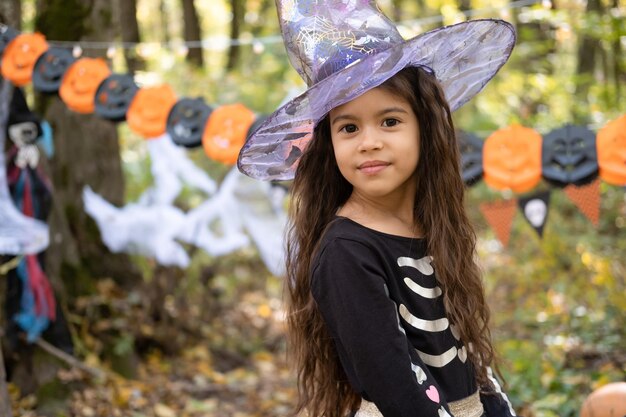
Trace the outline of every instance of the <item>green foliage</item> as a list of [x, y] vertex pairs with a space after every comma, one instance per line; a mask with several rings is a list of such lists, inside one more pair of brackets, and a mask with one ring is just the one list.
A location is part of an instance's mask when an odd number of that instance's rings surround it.
[[[477, 207], [482, 202], [514, 195], [492, 191], [482, 182], [468, 191], [470, 216], [478, 228], [480, 257], [485, 273], [485, 283], [492, 311], [493, 331], [510, 397], [520, 415], [532, 417], [575, 417], [586, 395], [601, 384], [625, 378], [626, 307], [626, 201], [623, 188], [601, 184], [602, 207], [600, 225], [595, 229], [559, 189], [553, 189], [549, 218], [542, 240], [519, 215], [515, 218], [509, 247], [502, 248], [486, 225]], [[453, 115], [457, 126], [484, 137], [514, 121], [534, 128], [544, 134], [567, 123], [585, 123], [595, 131], [626, 111], [624, 2], [611, 2], [619, 7], [613, 9], [603, 2], [603, 12], [586, 12], [584, 2], [566, 0], [549, 9], [539, 4], [513, 11], [509, 17], [518, 30], [518, 42], [511, 59], [484, 91]], [[211, 337], [211, 350], [249, 356], [268, 348], [267, 324], [252, 322], [258, 311], [267, 311], [261, 293], [275, 301], [280, 298], [281, 281], [269, 275], [252, 249], [216, 259], [194, 249], [191, 265], [172, 297], [185, 300], [189, 321]], [[242, 45], [239, 64], [234, 71], [225, 71], [228, 49], [212, 45], [204, 51], [205, 69], [192, 68], [174, 46], [157, 47], [146, 59], [148, 70], [136, 76], [145, 85], [169, 82], [180, 97], [202, 97], [212, 106], [241, 102], [258, 114], [270, 114], [293, 89], [304, 89], [304, 84], [289, 64], [282, 43]], [[126, 174], [126, 201], [133, 202], [153, 182], [145, 141], [120, 124], [123, 166]], [[162, 16], [152, 2], [139, 2], [138, 13], [144, 41], [180, 41], [182, 20], [178, 0], [162, 1], [167, 15]], [[442, 14], [446, 23], [454, 23], [458, 16], [459, 4], [450, 0], [428, 0], [424, 2], [380, 1], [382, 8], [391, 15], [394, 5], [402, 5], [399, 15], [408, 20]], [[265, 0], [248, 0], [241, 40], [279, 34], [274, 6], [265, 9]], [[210, 39], [228, 34], [229, 1], [197, 2], [202, 19], [203, 35]], [[114, 356], [126, 357], [141, 337], [148, 340], [157, 324], [142, 316], [145, 329], [133, 332], [117, 327], [108, 341]], [[51, 34], [55, 40], [69, 39], [87, 29], [71, 25], [71, 15], [88, 13], [85, 7], [64, 5], [54, 19], [68, 19], [68, 33]], [[219, 182], [231, 168], [209, 160], [199, 149], [188, 152], [193, 161]], [[76, 278], [67, 292], [83, 294], [94, 282], [70, 265], [63, 265], [63, 273]], [[581, 71], [579, 57], [584, 37], [593, 40], [597, 46], [587, 58], [593, 62], [593, 72]], [[176, 203], [186, 210], [200, 204], [207, 196], [186, 188]], [[215, 320], [205, 324], [201, 319], [230, 310], [237, 312], [236, 320]], [[149, 281], [155, 269], [153, 260], [134, 259]], [[240, 335], [243, 324], [253, 323], [254, 333], [247, 338]], [[475, 0], [469, 3], [475, 8], [492, 7], [492, 3]], [[500, 17], [496, 11], [474, 17]], [[97, 340], [84, 348], [96, 351]], [[135, 310], [142, 300], [128, 301]], [[535, 190], [552, 188], [543, 182]], [[239, 299], [244, 294], [255, 294], [255, 298]], [[434, 28], [435, 23], [419, 31]], [[32, 2], [24, 2], [32, 10]]]
[[[575, 417], [585, 396], [595, 388], [610, 381], [623, 379], [626, 299], [624, 254], [625, 250], [626, 202], [623, 189], [602, 184], [602, 207], [600, 224], [596, 230], [559, 189], [553, 189], [548, 223], [541, 240], [520, 216], [515, 218], [509, 248], [500, 248], [477, 209], [479, 202], [503, 198], [503, 194], [491, 190], [482, 182], [468, 192], [470, 215], [479, 229], [480, 256], [485, 272], [485, 282], [493, 313], [493, 330], [508, 385], [509, 395], [520, 415], [542, 417]], [[623, 76], [626, 68], [623, 47], [614, 48], [626, 34], [623, 9], [587, 13], [581, 3], [565, 0], [552, 9], [536, 5], [514, 12], [510, 19], [517, 25], [518, 41], [513, 56], [484, 91], [453, 115], [457, 126], [485, 138], [494, 131], [514, 122], [533, 127], [544, 134], [567, 123], [588, 123], [593, 130], [599, 129], [608, 121], [626, 112]], [[303, 88], [303, 83], [289, 65], [282, 44], [265, 44], [261, 51], [249, 45], [242, 47], [240, 65], [232, 72], [224, 72], [227, 49], [205, 51], [206, 68], [199, 70], [188, 66], [180, 56], [166, 49], [152, 59], [152, 67], [182, 96], [203, 96], [211, 106], [241, 102], [260, 114], [272, 112], [292, 88]], [[193, 293], [202, 288], [202, 276], [208, 264], [220, 271], [211, 281], [211, 289], [221, 301], [234, 300], [250, 280], [249, 272], [237, 266], [251, 254], [240, 253], [218, 259], [197, 252], [188, 271], [185, 292]], [[249, 0], [249, 8], [253, 12], [241, 38], [278, 34], [274, 7], [270, 7], [264, 15], [256, 15], [262, 2]], [[406, 19], [417, 18], [446, 11], [446, 24], [458, 11], [456, 2], [431, 0], [420, 6], [406, 4], [401, 14]], [[135, 156], [125, 159], [129, 182], [129, 196], [135, 196], [150, 183], [147, 158]], [[593, 74], [580, 73], [578, 55], [583, 36], [595, 39], [600, 48], [596, 53], [597, 63]], [[234, 341], [227, 333], [216, 346], [249, 354], [262, 347], [262, 340]], [[192, 158], [215, 178], [221, 178], [229, 168], [207, 160], [201, 150], [191, 152]], [[195, 206], [203, 197], [190, 192], [179, 203], [188, 207]], [[208, 25], [210, 35], [227, 32], [226, 24]], [[141, 149], [140, 140], [131, 138], [125, 152]], [[228, 9], [217, 2], [210, 5], [215, 16]], [[492, 5], [474, 0], [473, 7], [488, 7]], [[391, 11], [391, 2], [380, 2], [387, 12]], [[535, 191], [552, 187], [542, 183]]]
[[[480, 257], [484, 265], [489, 300], [492, 306], [494, 333], [509, 388], [509, 395], [515, 407], [527, 411], [521, 415], [542, 416], [576, 416], [585, 396], [599, 386], [608, 382], [622, 380], [626, 367], [624, 360], [624, 341], [626, 337], [626, 284], [624, 280], [626, 267], [623, 255], [626, 251], [623, 220], [626, 213], [626, 202], [623, 189], [604, 184], [602, 188], [601, 222], [596, 230], [558, 189], [552, 191], [548, 223], [541, 241], [519, 214], [514, 220], [509, 248], [501, 249], [492, 239], [492, 231], [481, 228], [481, 246]], [[489, 198], [490, 191], [477, 187], [478, 198]], [[472, 195], [471, 202], [477, 197]]]

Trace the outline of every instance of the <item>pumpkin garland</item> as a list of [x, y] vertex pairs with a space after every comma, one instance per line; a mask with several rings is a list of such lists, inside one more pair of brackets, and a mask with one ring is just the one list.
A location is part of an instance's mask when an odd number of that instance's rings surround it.
[[101, 58], [81, 58], [70, 66], [64, 76], [59, 89], [59, 96], [71, 110], [84, 114], [93, 113], [95, 109], [95, 104], [94, 100], [97, 88], [104, 79], [108, 77], [111, 72], [105, 60]]
[[[116, 122], [127, 120], [132, 131], [147, 138], [158, 137], [167, 131], [177, 145], [193, 148], [202, 145], [208, 157], [227, 164], [235, 163], [239, 151], [247, 136], [259, 127], [267, 116], [258, 116], [241, 104], [227, 105], [214, 109], [201, 98], [182, 98], [177, 101], [174, 91], [169, 85], [139, 88], [131, 74], [113, 74], [105, 61], [100, 58], [86, 58], [76, 59], [68, 48], [49, 46], [44, 36], [40, 33], [22, 34], [6, 25], [0, 28], [0, 74], [18, 87], [32, 81], [35, 89], [45, 93], [57, 93], [71, 110], [81, 113], [96, 113], [103, 118]], [[542, 177], [551, 183], [560, 187], [586, 184], [599, 175], [604, 181], [616, 185], [626, 185], [626, 115], [606, 125], [597, 135], [584, 127], [568, 126], [553, 131], [543, 137], [532, 129], [516, 125], [495, 132], [483, 142], [471, 134], [459, 132], [463, 181], [469, 186], [483, 179], [492, 188], [523, 193], [535, 186]], [[285, 151], [296, 156], [303, 152], [295, 145]]]
[[128, 109], [126, 116], [128, 124], [131, 130], [147, 139], [158, 137], [166, 131], [167, 118], [170, 111], [176, 102], [176, 96], [174, 91], [171, 86], [165, 84], [160, 86], [140, 88], [135, 95]]
[[31, 34], [20, 34], [16, 36], [8, 43], [3, 52], [1, 64], [1, 73], [3, 77], [9, 80], [16, 86], [23, 86], [27, 84], [31, 81], [34, 66], [36, 61], [42, 53], [48, 49], [48, 45], [43, 34], [37, 33]]
[[213, 109], [205, 103], [202, 98], [190, 99], [192, 98], [183, 98], [176, 103], [170, 112], [167, 121], [167, 131], [170, 135], [174, 143], [189, 148], [194, 148], [202, 145], [202, 137], [206, 123]]
[[597, 137], [597, 155], [599, 167], [599, 174], [602, 179], [608, 183], [615, 185], [622, 186], [626, 185], [626, 115], [624, 115], [612, 121], [599, 131]]
[[485, 141], [483, 151], [484, 181], [493, 188], [500, 190], [505, 190], [509, 189], [517, 193], [521, 193], [529, 190], [535, 186], [541, 178], [541, 147], [542, 139], [540, 134], [533, 129], [517, 125], [513, 125], [506, 128], [498, 130], [489, 136]]
[[459, 143], [459, 147], [461, 151], [461, 168], [462, 178], [465, 184], [469, 186], [474, 184], [482, 178], [483, 174], [483, 143], [479, 138], [472, 134], [464, 131], [459, 131], [458, 135]]
[[67, 70], [76, 60], [69, 49], [66, 48], [52, 47], [42, 54], [37, 60], [34, 66], [32, 80], [34, 88], [45, 93], [53, 93], [59, 90], [63, 77]]
[[224, 106], [218, 108], [212, 112], [207, 122], [202, 139], [202, 145], [208, 157], [226, 164], [233, 164], [236, 162], [240, 149], [245, 142], [248, 131], [255, 118], [255, 114], [243, 105], [238, 103]]
[[542, 174], [545, 179], [556, 186], [563, 187], [570, 184], [581, 185], [591, 182], [598, 175], [598, 163], [596, 151], [596, 138], [594, 133], [585, 127], [568, 125], [559, 129], [554, 130], [543, 137], [542, 148]]
[[19, 35], [18, 31], [10, 27], [6, 26], [0, 26], [0, 58], [2, 55], [6, 47], [13, 39]]
[[130, 74], [112, 74], [103, 81], [98, 87], [95, 94], [95, 112], [100, 116], [111, 121], [118, 122], [125, 120], [127, 111], [133, 99], [139, 88]]

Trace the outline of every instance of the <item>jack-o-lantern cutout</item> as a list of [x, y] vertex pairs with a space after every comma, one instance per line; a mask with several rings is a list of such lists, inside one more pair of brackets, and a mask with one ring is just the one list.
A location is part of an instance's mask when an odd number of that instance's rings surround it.
[[611, 122], [599, 131], [597, 137], [597, 150], [600, 178], [609, 183], [615, 185], [626, 185], [626, 114]]
[[462, 131], [458, 131], [458, 141], [461, 154], [461, 161], [462, 177], [465, 184], [469, 186], [474, 184], [482, 178], [483, 174], [483, 158], [482, 154], [483, 148], [483, 142], [473, 134]]
[[190, 99], [192, 98], [183, 98], [176, 103], [169, 114], [167, 122], [167, 131], [175, 144], [190, 148], [194, 148], [202, 145], [202, 138], [206, 123], [213, 109], [206, 104], [202, 98]]
[[171, 86], [166, 84], [161, 86], [140, 88], [133, 99], [127, 112], [127, 123], [132, 131], [148, 139], [157, 137], [165, 133], [167, 118], [170, 111], [176, 102], [176, 98], [175, 93]]
[[8, 26], [2, 26], [0, 29], [0, 57], [2, 56], [6, 47], [13, 39], [19, 35], [18, 31]]
[[208, 157], [226, 164], [233, 164], [237, 161], [238, 153], [245, 142], [247, 133], [255, 118], [254, 113], [241, 104], [234, 104], [220, 107], [213, 111], [207, 122], [203, 136], [203, 147]]
[[580, 417], [619, 417], [626, 416], [626, 382], [614, 382], [603, 386], [592, 392], [585, 400], [580, 411]]
[[20, 34], [10, 41], [6, 47], [2, 56], [1, 69], [2, 76], [10, 81], [17, 86], [23, 86], [31, 81], [34, 65], [38, 58], [42, 54], [48, 49], [48, 45], [43, 35], [39, 33], [34, 33], [30, 34]]
[[113, 74], [108, 77], [98, 86], [95, 96], [95, 113], [104, 118], [115, 122], [119, 122], [126, 119], [126, 114], [133, 99], [139, 88], [130, 74]]
[[46, 93], [53, 93], [59, 90], [62, 80], [67, 70], [76, 60], [72, 54], [71, 50], [66, 48], [52, 47], [42, 54], [37, 60], [34, 66], [32, 80], [34, 88], [38, 91]]
[[71, 65], [63, 78], [59, 91], [59, 95], [66, 105], [73, 111], [86, 114], [95, 112], [95, 94], [98, 87], [102, 81], [110, 75], [111, 71], [105, 61], [100, 58], [81, 58]]
[[584, 127], [569, 125], [552, 131], [543, 138], [542, 147], [542, 173], [544, 178], [552, 184], [563, 187], [569, 184], [582, 185], [591, 181], [597, 176], [598, 168], [595, 133]]
[[505, 190], [509, 189], [520, 194], [531, 189], [541, 180], [541, 147], [542, 139], [540, 134], [532, 129], [518, 125], [514, 125], [497, 131], [486, 139], [483, 149], [483, 158], [484, 180], [490, 187], [500, 190]]

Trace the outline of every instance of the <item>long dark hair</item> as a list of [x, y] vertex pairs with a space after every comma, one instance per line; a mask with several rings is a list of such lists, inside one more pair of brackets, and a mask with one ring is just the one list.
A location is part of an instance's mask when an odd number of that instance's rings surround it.
[[[493, 361], [494, 355], [488, 323], [490, 314], [485, 300], [480, 271], [475, 261], [476, 236], [464, 209], [464, 186], [460, 173], [460, 157], [450, 110], [441, 87], [433, 76], [421, 68], [407, 67], [380, 86], [410, 103], [419, 122], [420, 136], [420, 157], [416, 172], [417, 182], [414, 217], [424, 232], [443, 294], [449, 320], [458, 327], [462, 340], [471, 347], [468, 354], [475, 369], [479, 386], [490, 386], [485, 367]], [[311, 293], [310, 283], [311, 263], [323, 234], [336, 212], [348, 200], [353, 188], [340, 174], [334, 155], [327, 116], [315, 128], [313, 138], [300, 160], [292, 187], [292, 198], [290, 208], [290, 224], [287, 248], [287, 315], [289, 352], [297, 368], [299, 399], [295, 409], [295, 415], [306, 409], [311, 417], [341, 417], [358, 408], [361, 398], [350, 386], [337, 355], [333, 342]]]

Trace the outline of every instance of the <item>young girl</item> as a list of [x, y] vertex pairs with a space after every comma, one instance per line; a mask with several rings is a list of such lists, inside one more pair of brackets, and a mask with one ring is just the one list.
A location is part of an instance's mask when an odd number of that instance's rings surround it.
[[488, 367], [494, 356], [488, 326], [489, 314], [475, 257], [475, 235], [462, 204], [464, 191], [451, 112], [477, 93], [508, 58], [515, 38], [509, 25], [500, 21], [472, 21], [427, 33], [405, 42], [371, 0], [278, 2], [281, 26], [292, 62], [310, 85], [309, 91], [276, 111], [250, 138], [240, 153], [239, 166], [244, 173], [262, 179], [289, 179], [294, 175], [287, 263], [288, 325], [291, 352], [297, 365], [299, 396], [296, 413], [306, 410], [311, 417], [377, 416], [394, 417], [468, 417], [516, 415]]

